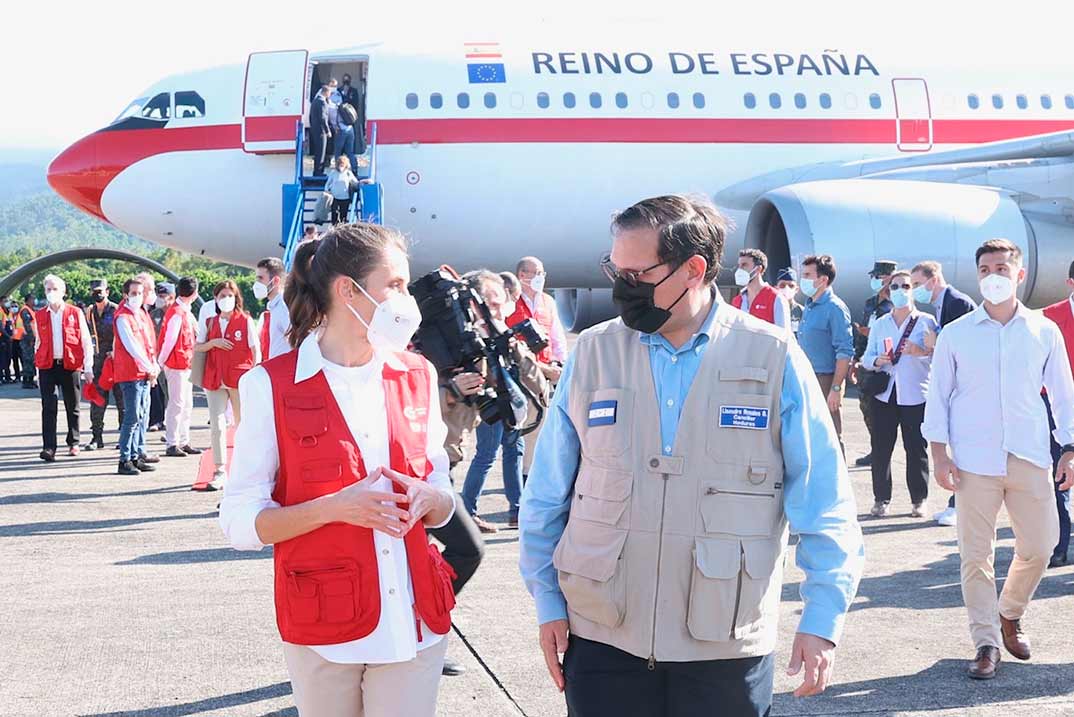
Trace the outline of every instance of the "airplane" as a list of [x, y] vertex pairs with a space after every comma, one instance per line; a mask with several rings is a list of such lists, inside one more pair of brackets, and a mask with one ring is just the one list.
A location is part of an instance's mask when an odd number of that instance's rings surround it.
[[308, 219], [303, 207], [320, 189], [302, 152], [311, 96], [329, 78], [349, 74], [363, 97], [356, 126], [365, 131], [363, 215], [396, 227], [412, 238], [414, 276], [446, 262], [461, 267], [511, 268], [522, 253], [542, 257], [565, 323], [576, 331], [615, 314], [608, 285], [599, 268], [613, 213], [644, 197], [675, 192], [705, 194], [736, 222], [723, 261], [734, 270], [734, 255], [742, 246], [761, 248], [770, 257], [769, 276], [813, 253], [831, 253], [838, 263], [837, 293], [858, 307], [869, 293], [867, 272], [875, 259], [892, 259], [906, 267], [926, 258], [941, 261], [949, 282], [978, 297], [973, 251], [986, 238], [1005, 236], [1023, 247], [1029, 274], [1021, 298], [1037, 307], [1066, 296], [1067, 267], [1074, 254], [1074, 91], [1068, 68], [1023, 53], [999, 63], [988, 47], [969, 43], [946, 58], [923, 48], [899, 52], [849, 46], [773, 47], [741, 37], [722, 49], [710, 34], [679, 32], [638, 38], [528, 39], [445, 37], [379, 42], [317, 53], [301, 49], [252, 53], [241, 63], [170, 76], [141, 92], [110, 125], [79, 140], [58, 155], [48, 169], [48, 182], [67, 202], [124, 231], [182, 251], [244, 265], [288, 249]]

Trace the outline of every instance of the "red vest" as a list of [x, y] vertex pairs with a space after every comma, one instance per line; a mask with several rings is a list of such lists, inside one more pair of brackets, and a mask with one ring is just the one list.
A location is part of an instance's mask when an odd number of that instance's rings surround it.
[[177, 301], [168, 308], [165, 314], [162, 325], [163, 329], [158, 342], [158, 356], [163, 346], [169, 323], [176, 314], [180, 314], [182, 320], [179, 333], [175, 344], [164, 365], [175, 370], [186, 370], [191, 368], [192, 364], [196, 334], [193, 322], [189, 316], [182, 316], [183, 313], [189, 314], [189, 309], [180, 309]]
[[[764, 320], [770, 323], [775, 323], [774, 311], [779, 295], [778, 291], [770, 285], [765, 284], [750, 305], [748, 313], [756, 317]], [[743, 301], [742, 292], [733, 297], [731, 303], [736, 308], [741, 309]]]
[[1069, 298], [1044, 308], [1042, 314], [1057, 324], [1063, 336], [1069, 362], [1071, 366], [1072, 373], [1074, 373], [1074, 319]]
[[[124, 316], [136, 340], [140, 343], [145, 353], [151, 362], [155, 361], [156, 355], [155, 333], [150, 316], [141, 308], [133, 312], [124, 300], [120, 305], [115, 314], [115, 321]], [[134, 358], [127, 350], [116, 329], [113, 342], [114, 379], [116, 383], [135, 381], [148, 378], [148, 374], [140, 369]]]
[[[546, 338], [550, 340], [552, 335], [554, 303], [551, 297], [542, 292], [536, 295], [535, 311], [531, 311], [524, 298], [520, 296], [515, 306], [515, 312], [505, 319], [508, 326], [512, 327], [527, 319], [533, 319], [535, 324], [539, 327]], [[537, 360], [546, 364], [552, 361], [551, 345], [550, 345], [537, 354]]]
[[207, 340], [225, 338], [233, 344], [232, 350], [210, 349], [207, 354], [202, 387], [209, 390], [216, 390], [223, 386], [237, 389], [239, 378], [254, 366], [254, 353], [249, 344], [250, 317], [247, 313], [235, 311], [228, 323], [226, 330], [221, 334], [219, 316], [209, 317]]
[[[372, 633], [380, 621], [380, 594], [378, 567], [372, 530], [344, 523], [331, 523], [308, 533], [274, 545], [275, 602], [278, 627], [283, 641], [304, 645], [334, 644], [359, 639]], [[367, 469], [322, 371], [296, 385], [294, 380], [299, 352], [291, 351], [263, 364], [271, 380], [280, 466], [272, 498], [282, 506], [296, 505], [335, 492], [367, 476]], [[398, 370], [385, 365], [382, 375], [388, 415], [390, 468], [424, 480], [433, 469], [426, 455], [430, 376], [425, 359], [410, 353], [395, 354], [407, 368]], [[415, 620], [421, 619], [436, 634], [446, 634], [450, 628], [450, 611], [454, 607], [453, 572], [434, 545], [430, 545], [423, 525], [420, 521], [403, 537], [414, 595]]]
[[[63, 368], [68, 371], [81, 370], [83, 366], [84, 353], [79, 315], [80, 311], [77, 307], [64, 303], [62, 310], [61, 326], [63, 347]], [[36, 331], [39, 342], [34, 361], [36, 368], [47, 369], [53, 366], [52, 323], [50, 308], [46, 307], [35, 312]]]
[[266, 309], [263, 313], [261, 319], [260, 335], [261, 361], [267, 361], [270, 356], [269, 352], [270, 346], [270, 322], [271, 312]]

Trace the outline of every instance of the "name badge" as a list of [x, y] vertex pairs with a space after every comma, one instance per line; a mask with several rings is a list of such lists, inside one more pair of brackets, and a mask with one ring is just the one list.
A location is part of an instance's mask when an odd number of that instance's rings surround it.
[[741, 428], [755, 430], [764, 430], [768, 428], [769, 422], [769, 409], [749, 406], [720, 406], [719, 427]]
[[588, 427], [598, 426], [613, 425], [616, 423], [617, 408], [617, 400], [603, 400], [591, 403], [588, 412]]

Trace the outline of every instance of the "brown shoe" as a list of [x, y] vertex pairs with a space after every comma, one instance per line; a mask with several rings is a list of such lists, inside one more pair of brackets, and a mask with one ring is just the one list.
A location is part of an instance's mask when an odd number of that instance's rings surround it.
[[499, 528], [493, 524], [474, 514], [472, 518], [481, 533], [486, 534], [493, 534], [498, 533]]
[[1031, 656], [1031, 651], [1030, 640], [1023, 632], [1019, 619], [1011, 620], [1000, 616], [1002, 637], [1004, 646], [1011, 655], [1021, 660], [1029, 660]]
[[983, 646], [977, 649], [976, 658], [972, 661], [968, 669], [968, 674], [970, 678], [978, 680], [988, 680], [995, 677], [1001, 657], [999, 647], [991, 646]]

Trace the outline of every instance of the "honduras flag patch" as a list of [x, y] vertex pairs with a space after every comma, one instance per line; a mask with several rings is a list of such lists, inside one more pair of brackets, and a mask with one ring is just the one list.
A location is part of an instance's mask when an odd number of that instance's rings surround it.
[[593, 402], [589, 405], [588, 414], [588, 427], [598, 426], [615, 425], [617, 416], [617, 400], [602, 400]]

